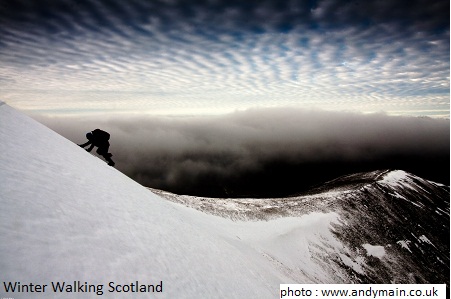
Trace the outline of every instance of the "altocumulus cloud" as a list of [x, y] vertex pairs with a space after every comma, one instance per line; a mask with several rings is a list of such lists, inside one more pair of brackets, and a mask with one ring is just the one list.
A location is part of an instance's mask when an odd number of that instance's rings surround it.
[[314, 185], [344, 174], [386, 168], [406, 170], [426, 178], [449, 184], [449, 149], [450, 137], [449, 120], [425, 118], [399, 117], [376, 114], [339, 113], [315, 110], [273, 108], [269, 109], [252, 109], [220, 116], [190, 117], [134, 117], [109, 119], [89, 118], [52, 118], [36, 116], [39, 121], [77, 143], [84, 141], [84, 133], [98, 127], [107, 130], [112, 134], [111, 148], [119, 169], [145, 186], [163, 189], [177, 193], [210, 196], [283, 196], [303, 191]]
[[311, 1], [176, 1], [125, 1], [63, 0], [19, 1], [0, 1], [0, 54], [2, 66], [0, 73], [0, 97], [15, 107], [42, 112], [71, 111], [86, 113], [95, 110], [150, 111], [162, 114], [211, 111], [228, 111], [258, 106], [294, 106], [365, 111], [384, 111], [422, 115], [449, 115], [449, 1], [353, 1], [333, 0]]

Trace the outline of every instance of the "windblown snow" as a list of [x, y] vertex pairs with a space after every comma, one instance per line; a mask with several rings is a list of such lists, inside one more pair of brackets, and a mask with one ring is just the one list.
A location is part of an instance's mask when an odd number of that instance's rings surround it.
[[[324, 185], [328, 188], [297, 197], [273, 199], [216, 199], [182, 196], [145, 188], [63, 137], [3, 103], [0, 107], [0, 205], [0, 297], [27, 298], [98, 298], [99, 294], [74, 288], [71, 292], [54, 292], [52, 283], [64, 283], [72, 285], [105, 285], [103, 297], [119, 298], [277, 298], [280, 283], [447, 283], [449, 279], [449, 218], [449, 188], [402, 172], [381, 171], [358, 175], [367, 179], [366, 183], [348, 184], [334, 182]], [[135, 283], [154, 286], [153, 293], [108, 292], [110, 284], [123, 286]], [[47, 291], [33, 292], [6, 291], [7, 283], [25, 285], [47, 285]], [[385, 232], [380, 232], [380, 225], [385, 225]]]

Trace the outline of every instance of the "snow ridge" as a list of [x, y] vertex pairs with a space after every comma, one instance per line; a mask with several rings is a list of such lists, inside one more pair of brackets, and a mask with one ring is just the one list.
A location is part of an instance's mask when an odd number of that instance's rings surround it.
[[[441, 283], [449, 281], [449, 204], [449, 188], [406, 174], [408, 180], [396, 185], [388, 184], [382, 172], [361, 176], [357, 183], [348, 184], [342, 179], [304, 196], [273, 199], [211, 199], [180, 196], [157, 190], [150, 191], [61, 136], [4, 104], [0, 108], [0, 205], [0, 281], [42, 284], [61, 281], [104, 285], [107, 298], [148, 298], [147, 293], [107, 293], [108, 283], [129, 284], [138, 281], [144, 284], [162, 285], [162, 293], [153, 294], [157, 298], [276, 298], [280, 283], [387, 283], [394, 282]], [[39, 298], [99, 298], [97, 293], [80, 294], [47, 292], [39, 294], [7, 292], [1, 284], [0, 297], [29, 298], [35, 295]]]
[[[219, 216], [237, 221], [267, 221], [287, 217], [306, 217], [320, 213], [324, 216], [334, 212], [335, 217], [329, 223], [335, 238], [328, 238], [321, 251], [316, 252], [315, 259], [326, 269], [340, 273], [334, 282], [373, 283], [414, 283], [447, 282], [449, 278], [449, 243], [449, 187], [426, 180], [400, 170], [382, 170], [344, 176], [329, 182], [305, 195], [283, 198], [251, 199], [229, 199], [207, 198], [173, 194], [159, 190], [152, 191], [170, 200], [213, 215]], [[340, 244], [339, 248], [330, 244]]]

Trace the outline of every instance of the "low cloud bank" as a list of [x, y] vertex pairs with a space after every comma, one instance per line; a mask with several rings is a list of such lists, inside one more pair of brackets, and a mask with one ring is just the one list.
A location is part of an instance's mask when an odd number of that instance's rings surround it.
[[304, 191], [312, 186], [344, 174], [388, 168], [405, 170], [428, 179], [449, 184], [450, 164], [450, 127], [449, 120], [407, 117], [397, 117], [380, 114], [367, 115], [352, 113], [317, 111], [283, 108], [253, 109], [220, 116], [198, 117], [160, 117], [70, 118], [55, 118], [35, 116], [36, 119], [77, 144], [85, 141], [84, 133], [98, 127], [111, 133], [111, 149], [118, 169], [143, 185], [182, 194], [219, 197], [237, 197], [248, 196], [263, 197], [284, 196]]

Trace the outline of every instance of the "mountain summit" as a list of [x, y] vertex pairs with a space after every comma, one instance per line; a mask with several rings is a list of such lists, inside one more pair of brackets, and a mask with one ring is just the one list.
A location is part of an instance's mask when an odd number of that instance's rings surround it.
[[28, 117], [4, 104], [0, 106], [0, 205], [0, 297], [29, 298], [98, 298], [99, 292], [119, 298], [147, 298], [151, 291], [156, 298], [276, 298], [280, 283], [448, 283], [449, 277], [449, 187], [425, 180], [405, 172], [385, 170], [339, 178], [329, 182], [307, 194], [288, 198], [260, 199], [216, 199], [177, 195], [145, 188], [76, 145]]

